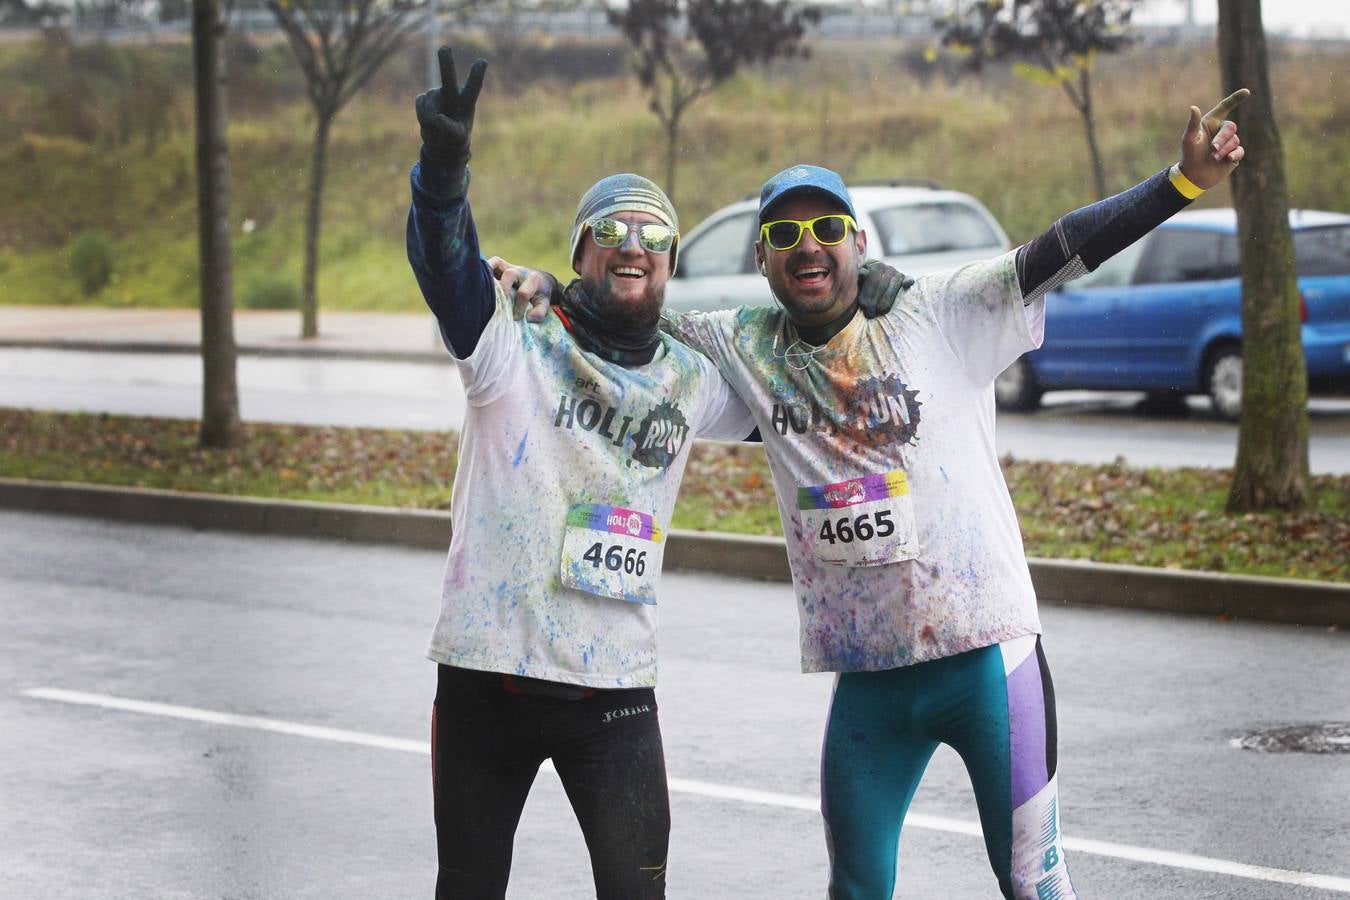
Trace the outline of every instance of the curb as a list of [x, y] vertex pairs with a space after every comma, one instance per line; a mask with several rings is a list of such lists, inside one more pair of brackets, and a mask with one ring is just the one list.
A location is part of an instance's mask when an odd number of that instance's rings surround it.
[[1062, 559], [1030, 559], [1031, 577], [1040, 602], [1081, 606], [1108, 607], [1309, 626], [1345, 628], [1350, 622], [1350, 584], [1299, 579], [1250, 576]]
[[[448, 547], [452, 519], [448, 512], [201, 494], [152, 489], [0, 478], [0, 508], [185, 526], [191, 528], [382, 543], [438, 550]], [[1031, 576], [1041, 603], [1130, 609], [1320, 627], [1350, 626], [1350, 584], [1175, 570], [1074, 560], [1030, 559]], [[786, 582], [790, 581], [784, 542], [779, 538], [677, 530], [669, 531], [664, 563], [671, 568]]]

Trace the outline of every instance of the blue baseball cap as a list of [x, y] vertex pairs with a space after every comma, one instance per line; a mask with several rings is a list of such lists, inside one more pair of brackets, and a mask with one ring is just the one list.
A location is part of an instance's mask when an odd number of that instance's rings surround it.
[[804, 164], [798, 164], [781, 171], [766, 182], [761, 191], [759, 207], [759, 218], [762, 223], [769, 207], [789, 195], [808, 191], [824, 194], [840, 203], [851, 217], [857, 218], [850, 196], [841, 177], [834, 171], [821, 167]]

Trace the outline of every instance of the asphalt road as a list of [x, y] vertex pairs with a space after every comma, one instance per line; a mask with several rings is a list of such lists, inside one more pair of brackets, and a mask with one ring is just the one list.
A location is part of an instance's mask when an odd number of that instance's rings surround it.
[[[436, 610], [442, 554], [389, 547], [207, 532], [0, 511], [0, 898], [398, 898], [430, 896], [435, 867], [426, 746], [434, 672], [422, 654]], [[1251, 729], [1350, 720], [1350, 637], [1341, 632], [1055, 607], [1042, 612], [1058, 697], [1062, 815], [1072, 870], [1082, 896], [1097, 898], [1320, 898], [1350, 894], [1350, 756], [1264, 753], [1236, 749], [1230, 741]], [[671, 573], [664, 582], [660, 699], [675, 820], [669, 880], [671, 898], [780, 899], [822, 897], [827, 861], [816, 804], [818, 743], [831, 681], [797, 672], [795, 616], [786, 586]], [[983, 898], [997, 895], [975, 830], [975, 808], [958, 759], [941, 750], [915, 800], [903, 842], [901, 898]], [[592, 896], [584, 846], [555, 778], [542, 774], [518, 834], [511, 897], [562, 900]]]
[[[349, 359], [244, 356], [238, 362], [242, 417], [246, 420], [328, 425], [431, 429], [458, 428], [467, 404], [454, 367], [427, 363], [362, 361]], [[1047, 395], [1045, 408], [1030, 414], [999, 414], [997, 438], [998, 452], [1020, 458], [1107, 464], [1119, 456], [1136, 465], [1230, 467], [1236, 455], [1237, 426], [1213, 419], [1204, 400], [1193, 400], [1189, 412], [1169, 415], [1144, 414], [1135, 408], [1141, 395], [1124, 393], [1060, 392]], [[0, 406], [196, 418], [201, 411], [201, 363], [195, 355], [102, 353], [56, 350], [0, 349]], [[1317, 473], [1350, 473], [1350, 398], [1315, 398], [1310, 405], [1310, 467]]]

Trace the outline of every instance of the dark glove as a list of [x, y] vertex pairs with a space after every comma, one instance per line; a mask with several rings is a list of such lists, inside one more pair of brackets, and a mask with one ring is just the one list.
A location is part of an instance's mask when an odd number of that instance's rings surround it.
[[451, 48], [443, 45], [438, 52], [442, 86], [418, 95], [415, 105], [423, 142], [422, 155], [424, 165], [436, 166], [449, 176], [461, 175], [470, 158], [470, 139], [476, 104], [487, 64], [485, 60], [479, 59], [474, 62], [463, 89], [459, 88]]
[[876, 318], [889, 312], [899, 294], [913, 286], [915, 280], [880, 260], [869, 260], [859, 268], [859, 289], [858, 302], [866, 318]]

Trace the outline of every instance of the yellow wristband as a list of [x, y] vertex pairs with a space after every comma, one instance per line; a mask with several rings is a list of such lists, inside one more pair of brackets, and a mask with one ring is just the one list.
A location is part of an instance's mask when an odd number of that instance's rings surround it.
[[1169, 171], [1170, 181], [1182, 196], [1189, 200], [1197, 199], [1206, 190], [1201, 188], [1188, 179], [1181, 171], [1178, 164], [1173, 164]]

